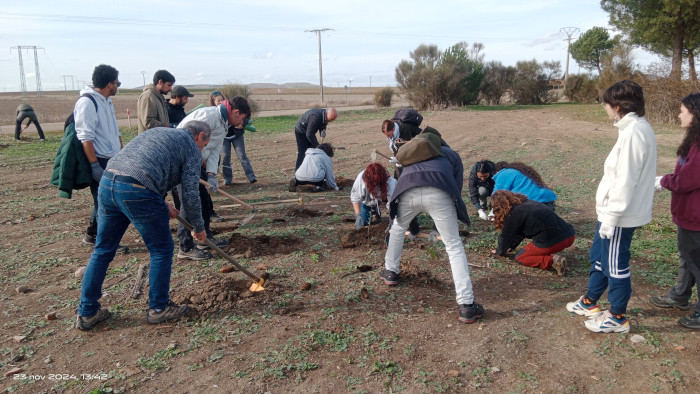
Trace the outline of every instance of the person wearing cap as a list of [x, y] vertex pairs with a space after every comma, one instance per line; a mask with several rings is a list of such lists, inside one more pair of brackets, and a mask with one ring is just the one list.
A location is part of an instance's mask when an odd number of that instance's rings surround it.
[[188, 102], [188, 98], [195, 96], [187, 90], [187, 88], [181, 85], [177, 85], [172, 88], [171, 97], [167, 104], [167, 109], [169, 120], [176, 127], [187, 115], [184, 109], [185, 106]]
[[[40, 137], [41, 141], [45, 141], [45, 137], [42, 129], [38, 121], [38, 119], [34, 110], [29, 104], [23, 103], [17, 107], [16, 117], [15, 140], [20, 140], [20, 133], [26, 129], [33, 122]], [[28, 119], [26, 126], [21, 127], [22, 123], [26, 119]]]
[[306, 150], [310, 148], [318, 148], [319, 143], [316, 137], [316, 133], [320, 132], [321, 137], [325, 138], [327, 124], [333, 121], [337, 118], [337, 112], [335, 108], [322, 109], [320, 108], [312, 108], [304, 113], [297, 121], [294, 128], [298, 151], [295, 167], [295, 171], [300, 167], [305, 157]]
[[[202, 150], [202, 167], [200, 177], [210, 184], [209, 191], [213, 193], [220, 186], [215, 176], [218, 170], [220, 152], [221, 152], [224, 138], [227, 134], [229, 125], [239, 128], [243, 127], [244, 122], [250, 115], [250, 108], [246, 98], [236, 96], [231, 99], [225, 100], [217, 106], [205, 107], [194, 110], [180, 122], [181, 127], [186, 127], [189, 121], [202, 121], [208, 124], [211, 130], [211, 135], [208, 143]], [[183, 225], [179, 223], [177, 233], [179, 241], [178, 259], [204, 260], [212, 257], [210, 253], [195, 247], [191, 234]], [[213, 209], [213, 205], [207, 189], [200, 184], [201, 212], [208, 238], [218, 246], [226, 245], [227, 241], [214, 238], [210, 228], [211, 213]], [[187, 209], [181, 209], [181, 216], [186, 219], [191, 215], [195, 216], [199, 213], [187, 212]], [[206, 248], [202, 244], [199, 248]]]
[[172, 74], [165, 70], [158, 70], [154, 75], [153, 80], [153, 84], [149, 84], [144, 87], [143, 91], [138, 100], [137, 106], [138, 114], [138, 135], [151, 128], [158, 127], [172, 127], [168, 116], [168, 112], [164, 95], [171, 91], [172, 87], [175, 82], [175, 78]]

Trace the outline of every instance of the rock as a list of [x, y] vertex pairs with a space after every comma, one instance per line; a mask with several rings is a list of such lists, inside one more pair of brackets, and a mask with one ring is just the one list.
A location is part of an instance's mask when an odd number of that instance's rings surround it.
[[679, 345], [673, 348], [675, 349], [673, 350], [680, 351], [686, 350], [686, 347], [682, 345]]
[[257, 269], [263, 271], [267, 270], [269, 268], [268, 266], [263, 264], [260, 264], [256, 266]]
[[26, 336], [20, 335], [16, 336], [13, 336], [13, 340], [18, 343], [24, 341], [26, 338]]
[[308, 291], [311, 287], [311, 283], [307, 282], [306, 282], [302, 284], [300, 289], [303, 291]]
[[22, 370], [24, 369], [17, 367], [11, 369], [5, 373], [5, 376], [8, 377], [21, 372], [24, 371]]
[[45, 319], [50, 321], [55, 320], [56, 320], [56, 313], [54, 312], [52, 312], [45, 315]]
[[496, 367], [491, 367], [491, 371], [494, 373], [497, 373], [501, 371], [500, 368]]
[[80, 267], [75, 271], [74, 276], [77, 278], [82, 278], [86, 269], [86, 268], [87, 267], [83, 266], [81, 267]]
[[32, 290], [26, 285], [21, 285], [16, 287], [16, 292], [20, 294], [24, 294], [29, 292]]
[[643, 343], [645, 340], [646, 339], [642, 336], [638, 334], [632, 335], [630, 339], [632, 343]]
[[447, 374], [452, 377], [459, 377], [460, 374], [459, 371], [455, 370], [448, 370]]
[[228, 267], [223, 267], [218, 270], [222, 273], [228, 273], [236, 271], [238, 269], [234, 266], [226, 266]]
[[44, 358], [43, 362], [46, 364], [51, 364], [53, 361], [50, 357], [46, 356], [48, 357]]

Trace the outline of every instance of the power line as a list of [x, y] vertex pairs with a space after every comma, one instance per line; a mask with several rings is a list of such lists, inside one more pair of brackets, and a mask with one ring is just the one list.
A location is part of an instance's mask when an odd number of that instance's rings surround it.
[[44, 49], [36, 46], [21, 46], [17, 45], [19, 46], [9, 48], [12, 49], [17, 49], [18, 53], [20, 73], [20, 82], [21, 86], [22, 96], [26, 96], [27, 94], [26, 82], [23, 62], [22, 51], [32, 49], [34, 54], [35, 66], [36, 86], [37, 96], [42, 97], [42, 92], [41, 79], [40, 75], [38, 58], [37, 49]]

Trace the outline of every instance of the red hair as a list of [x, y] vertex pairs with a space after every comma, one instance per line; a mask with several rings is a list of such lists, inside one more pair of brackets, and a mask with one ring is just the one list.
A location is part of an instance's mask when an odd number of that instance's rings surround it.
[[[379, 163], [371, 163], [366, 168], [363, 175], [363, 180], [367, 188], [374, 197], [385, 201], [388, 200], [387, 182], [390, 176], [384, 167]], [[380, 189], [380, 194], [378, 197], [376, 189], [378, 186]]]

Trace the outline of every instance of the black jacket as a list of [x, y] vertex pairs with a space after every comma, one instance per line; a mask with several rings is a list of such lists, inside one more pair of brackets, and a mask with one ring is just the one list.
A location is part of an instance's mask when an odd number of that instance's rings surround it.
[[167, 103], [166, 101], [169, 121], [170, 122], [177, 125], [187, 116], [183, 105], [172, 104], [168, 101]]
[[481, 207], [479, 199], [479, 188], [484, 187], [490, 192], [488, 193], [493, 193], [495, 182], [493, 178], [493, 173], [491, 173], [489, 178], [485, 181], [482, 181], [477, 175], [476, 167], [479, 162], [475, 163], [470, 172], [468, 180], [468, 185], [470, 197], [472, 203], [477, 210], [482, 209], [486, 209], [486, 207]]
[[304, 134], [308, 140], [315, 149], [319, 144], [315, 134], [319, 131], [322, 131], [326, 129], [328, 123], [327, 116], [327, 112], [325, 109], [313, 108], [304, 113], [297, 121], [294, 128], [295, 133]]
[[510, 213], [505, 220], [501, 235], [499, 237], [497, 251], [499, 255], [504, 256], [509, 248], [514, 249], [520, 242], [524, 238], [530, 238], [535, 246], [542, 248], [550, 247], [570, 237], [575, 235], [575, 230], [571, 225], [562, 219], [550, 208], [539, 202], [532, 200], [525, 200], [527, 201], [513, 207]]

